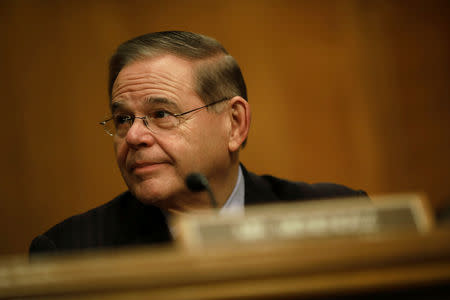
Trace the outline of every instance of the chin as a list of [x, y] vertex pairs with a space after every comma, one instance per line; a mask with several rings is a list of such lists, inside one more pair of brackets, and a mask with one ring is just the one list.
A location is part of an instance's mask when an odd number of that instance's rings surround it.
[[172, 183], [168, 180], [162, 180], [150, 179], [142, 182], [129, 185], [129, 188], [133, 195], [140, 201], [145, 204], [155, 204], [159, 202], [164, 202], [168, 199], [173, 198], [183, 187]]

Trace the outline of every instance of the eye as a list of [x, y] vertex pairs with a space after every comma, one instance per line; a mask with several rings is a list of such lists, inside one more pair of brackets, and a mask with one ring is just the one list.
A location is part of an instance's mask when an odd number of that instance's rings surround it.
[[117, 115], [113, 116], [114, 123], [117, 127], [117, 125], [121, 125], [125, 123], [129, 122], [129, 119], [130, 121], [132, 117], [128, 115]]
[[157, 119], [161, 119], [169, 117], [174, 115], [172, 113], [165, 110], [159, 110], [152, 112], [150, 115], [151, 118]]
[[155, 110], [150, 113], [149, 113], [148, 117], [149, 125], [155, 126], [156, 128], [161, 129], [171, 129], [177, 126], [178, 120], [175, 114], [163, 109], [158, 109], [160, 110]]

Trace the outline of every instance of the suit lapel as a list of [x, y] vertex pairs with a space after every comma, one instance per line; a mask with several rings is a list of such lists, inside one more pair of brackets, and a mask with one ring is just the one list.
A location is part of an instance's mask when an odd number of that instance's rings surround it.
[[279, 199], [273, 192], [270, 184], [261, 177], [257, 175], [247, 171], [245, 167], [241, 163], [241, 166], [243, 173], [245, 185], [245, 197], [244, 204], [245, 206], [250, 205], [270, 203], [279, 200]]

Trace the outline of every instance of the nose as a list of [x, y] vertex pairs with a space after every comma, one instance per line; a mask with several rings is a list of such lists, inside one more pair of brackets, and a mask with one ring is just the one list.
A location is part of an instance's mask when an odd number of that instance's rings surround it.
[[152, 133], [145, 124], [145, 117], [135, 117], [134, 121], [127, 133], [125, 138], [128, 145], [133, 148], [145, 147], [149, 147], [155, 143], [155, 139]]

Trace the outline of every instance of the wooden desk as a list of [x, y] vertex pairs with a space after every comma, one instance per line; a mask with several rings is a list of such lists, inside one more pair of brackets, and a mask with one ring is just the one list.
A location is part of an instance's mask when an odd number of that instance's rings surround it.
[[333, 298], [353, 296], [382, 297], [395, 292], [406, 299], [432, 299], [432, 293], [439, 293], [440, 300], [448, 297], [450, 278], [450, 227], [425, 234], [408, 233], [397, 236], [387, 235], [345, 239], [288, 242], [281, 244], [256, 244], [237, 247], [223, 247], [191, 252], [173, 247], [165, 247], [102, 252], [57, 258], [45, 258], [30, 265], [25, 258], [2, 261], [0, 265], [0, 298], [41, 299], [173, 299], [181, 300], [224, 299], [301, 299], [329, 297]]

